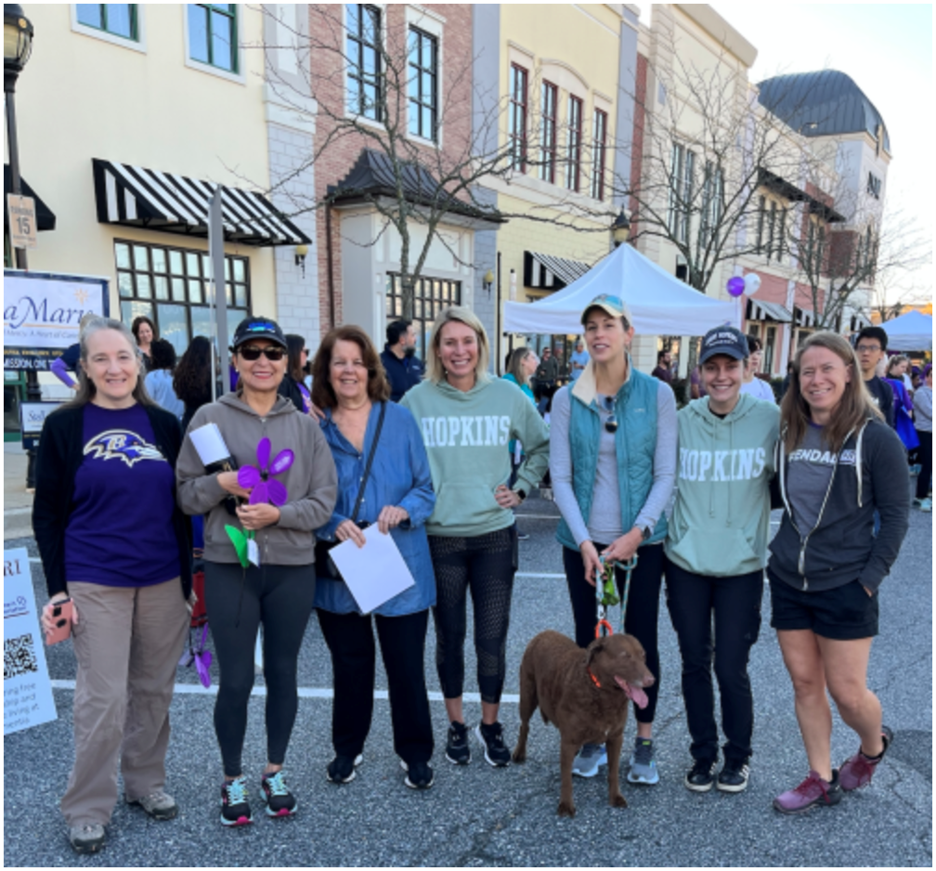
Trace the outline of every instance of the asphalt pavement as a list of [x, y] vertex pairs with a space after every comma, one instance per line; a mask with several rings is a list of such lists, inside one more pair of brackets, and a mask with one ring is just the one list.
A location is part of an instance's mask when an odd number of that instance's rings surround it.
[[[689, 742], [680, 692], [678, 650], [664, 602], [660, 613], [661, 687], [655, 736], [661, 783], [653, 788], [621, 784], [629, 806], [622, 810], [608, 806], [604, 767], [597, 778], [575, 781], [576, 818], [556, 817], [559, 794], [558, 733], [535, 716], [525, 765], [490, 769], [474, 741], [471, 765], [456, 768], [444, 759], [446, 722], [434, 666], [434, 633], [430, 622], [426, 667], [436, 739], [434, 788], [421, 793], [406, 788], [392, 744], [385, 676], [379, 663], [374, 720], [356, 780], [340, 787], [326, 782], [325, 767], [330, 760], [331, 670], [327, 651], [314, 615], [307, 631], [299, 662], [300, 705], [285, 770], [301, 807], [294, 819], [268, 820], [254, 800], [256, 824], [231, 831], [218, 824], [220, 761], [212, 725], [213, 696], [201, 688], [193, 669], [180, 669], [173, 705], [167, 788], [183, 809], [174, 821], [156, 822], [120, 801], [108, 828], [108, 844], [100, 854], [79, 858], [71, 851], [58, 807], [72, 759], [71, 711], [75, 665], [69, 641], [47, 651], [59, 720], [5, 737], [4, 861], [7, 866], [775, 866], [932, 866], [932, 533], [931, 516], [912, 511], [910, 529], [899, 558], [881, 591], [881, 634], [873, 646], [868, 682], [880, 697], [896, 738], [871, 787], [847, 795], [840, 805], [786, 818], [770, 807], [774, 795], [801, 782], [808, 770], [794, 714], [792, 691], [769, 620], [769, 594], [765, 594], [761, 632], [750, 662], [756, 718], [750, 787], [740, 795], [689, 793], [681, 783], [689, 761]], [[549, 627], [572, 635], [573, 624], [555, 532], [556, 506], [535, 496], [523, 505], [520, 527], [532, 536], [521, 544], [508, 643], [508, 675], [501, 717], [509, 744], [517, 735], [518, 668], [524, 646], [538, 632]], [[255, 790], [265, 761], [263, 680], [259, 675], [251, 704], [243, 766]], [[856, 750], [856, 736], [835, 717], [832, 758], [840, 762]], [[475, 691], [475, 660], [468, 644], [465, 691]], [[31, 564], [38, 602], [46, 599], [41, 565]], [[468, 726], [479, 722], [477, 695], [465, 697]], [[6, 537], [5, 547], [26, 546], [35, 558], [35, 544], [26, 531], [23, 538]], [[625, 733], [625, 749], [632, 745], [635, 726], [631, 717]]]

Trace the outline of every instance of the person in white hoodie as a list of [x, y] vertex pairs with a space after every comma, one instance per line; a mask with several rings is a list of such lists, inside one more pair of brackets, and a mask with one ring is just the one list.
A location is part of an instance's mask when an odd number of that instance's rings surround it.
[[[752, 693], [747, 671], [749, 653], [759, 634], [770, 516], [770, 481], [774, 474], [774, 453], [779, 431], [779, 410], [776, 405], [741, 392], [748, 347], [744, 333], [725, 325], [709, 331], [703, 339], [700, 354], [701, 374], [708, 396], [693, 401], [678, 413], [678, 447], [677, 494], [665, 544], [667, 604], [682, 654], [682, 687], [694, 761], [683, 782], [691, 792], [708, 792], [714, 785], [721, 791], [735, 794], [747, 788], [754, 718]], [[713, 662], [721, 696], [724, 764], [717, 776], [718, 740], [712, 677]]]

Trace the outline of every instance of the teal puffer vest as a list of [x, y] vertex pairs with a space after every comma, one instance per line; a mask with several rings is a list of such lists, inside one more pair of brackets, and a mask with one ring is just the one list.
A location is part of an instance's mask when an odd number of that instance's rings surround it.
[[[620, 423], [615, 436], [622, 521], [622, 528], [625, 532], [631, 529], [652, 488], [653, 482], [653, 464], [656, 445], [659, 381], [632, 368], [630, 377], [616, 396], [616, 415]], [[596, 477], [601, 425], [601, 417], [594, 400], [587, 406], [572, 392], [570, 396], [571, 410], [569, 434], [571, 447], [573, 488], [582, 516], [587, 524], [590, 515]], [[574, 550], [578, 549], [567, 523], [563, 518], [558, 525], [556, 536], [560, 543]], [[667, 535], [667, 519], [663, 513], [646, 544], [661, 542]]]

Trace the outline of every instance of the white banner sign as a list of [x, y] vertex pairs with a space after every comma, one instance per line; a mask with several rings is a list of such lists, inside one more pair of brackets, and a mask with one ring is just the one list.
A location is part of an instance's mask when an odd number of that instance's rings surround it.
[[4, 551], [4, 735], [54, 720], [57, 716], [45, 656], [44, 642], [39, 623], [32, 583], [28, 553], [25, 547]]

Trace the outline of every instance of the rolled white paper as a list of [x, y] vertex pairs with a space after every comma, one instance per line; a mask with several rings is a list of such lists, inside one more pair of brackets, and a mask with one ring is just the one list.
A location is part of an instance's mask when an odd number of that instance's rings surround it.
[[189, 432], [190, 437], [203, 464], [206, 468], [214, 464], [231, 463], [232, 459], [230, 452], [217, 425], [213, 423], [209, 423]]

